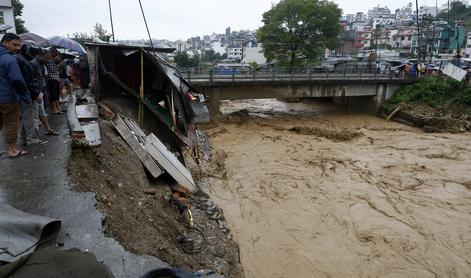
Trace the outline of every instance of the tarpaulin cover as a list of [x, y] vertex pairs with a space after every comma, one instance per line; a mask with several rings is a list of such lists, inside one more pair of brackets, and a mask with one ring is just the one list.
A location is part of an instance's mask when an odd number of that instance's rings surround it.
[[61, 221], [41, 216], [29, 214], [16, 209], [8, 205], [0, 206], [0, 262], [12, 262], [22, 256], [33, 252], [38, 244], [52, 240], [58, 236], [61, 226]]

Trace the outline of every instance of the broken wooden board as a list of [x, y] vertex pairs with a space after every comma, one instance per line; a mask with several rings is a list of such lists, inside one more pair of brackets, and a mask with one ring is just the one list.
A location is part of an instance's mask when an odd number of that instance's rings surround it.
[[163, 171], [146, 150], [136, 137], [131, 131], [124, 121], [120, 116], [115, 116], [111, 121], [113, 125], [127, 143], [138, 157], [142, 163], [152, 176], [154, 178], [159, 177], [163, 172]]
[[146, 143], [145, 147], [147, 151], [159, 164], [162, 168], [176, 180], [179, 184], [187, 189], [191, 192], [196, 192], [196, 186], [189, 171], [186, 168], [167, 148], [155, 135], [151, 133], [146, 139]]
[[96, 104], [88, 104], [86, 105], [78, 105], [75, 107], [77, 118], [80, 120], [94, 120], [98, 119], [99, 114], [98, 113], [98, 108]]

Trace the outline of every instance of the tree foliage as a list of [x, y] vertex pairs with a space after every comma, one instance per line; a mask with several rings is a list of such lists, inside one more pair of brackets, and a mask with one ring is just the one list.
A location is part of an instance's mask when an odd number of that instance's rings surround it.
[[191, 58], [189, 56], [186, 52], [182, 51], [178, 51], [180, 52], [177, 52], [174, 58], [174, 60], [178, 67], [183, 68], [197, 68], [200, 62], [200, 57], [197, 55]]
[[19, 1], [21, 0], [12, 0], [11, 2], [12, 4], [14, 16], [15, 23], [15, 27], [18, 35], [19, 34], [25, 33], [29, 31], [25, 26], [25, 21], [21, 19], [21, 18], [23, 11], [24, 5]]
[[111, 34], [108, 33], [108, 32], [100, 23], [96, 23], [93, 27], [93, 32], [89, 34], [90, 33], [82, 32], [76, 32], [72, 34], [72, 39], [78, 42], [83, 45], [85, 42], [89, 41], [93, 41], [93, 39], [97, 38], [103, 41], [108, 42], [109, 42], [111, 38]]
[[221, 54], [216, 52], [212, 49], [205, 51], [201, 58], [201, 62], [207, 62], [209, 63], [218, 62], [222, 60], [222, 58]]
[[439, 18], [446, 21], [448, 21], [449, 18], [451, 21], [456, 20], [463, 20], [466, 31], [471, 32], [471, 7], [467, 7], [466, 5], [459, 1], [454, 1], [450, 3], [450, 12], [447, 11], [443, 11], [439, 13], [438, 18]]
[[283, 67], [293, 68], [315, 63], [323, 52], [325, 48], [335, 49], [338, 44], [338, 37], [341, 29], [339, 22], [341, 11], [336, 4], [327, 0], [281, 0], [278, 4], [274, 5], [271, 9], [263, 14], [263, 21], [264, 25], [257, 32], [257, 39], [262, 43], [265, 57], [270, 61], [275, 61]]
[[112, 36], [106, 29], [104, 29], [103, 25], [99, 23], [96, 23], [94, 27], [93, 26], [94, 37], [106, 42], [109, 42]]

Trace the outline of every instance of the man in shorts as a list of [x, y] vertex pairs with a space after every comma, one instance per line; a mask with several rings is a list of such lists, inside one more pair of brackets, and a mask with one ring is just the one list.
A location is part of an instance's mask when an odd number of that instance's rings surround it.
[[47, 77], [46, 70], [46, 65], [49, 61], [51, 57], [51, 54], [45, 50], [38, 53], [35, 57], [31, 62], [33, 69], [33, 77], [35, 84], [39, 91], [39, 98], [36, 104], [37, 105], [38, 115], [37, 113], [38, 118], [35, 119], [36, 123], [36, 132], [39, 133], [39, 120], [43, 124], [44, 130], [45, 135], [59, 135], [59, 132], [55, 131], [50, 127], [47, 114], [45, 110], [44, 103], [45, 98], [47, 93], [46, 78]]
[[19, 37], [15, 34], [11, 33], [6, 33], [0, 41], [0, 129], [3, 133], [6, 142], [8, 146], [8, 157], [15, 158], [26, 154], [27, 152], [16, 148], [16, 144], [19, 126], [20, 116], [19, 102], [20, 97], [25, 98], [29, 97], [25, 82], [22, 75], [16, 59], [13, 55], [20, 49], [21, 42]]

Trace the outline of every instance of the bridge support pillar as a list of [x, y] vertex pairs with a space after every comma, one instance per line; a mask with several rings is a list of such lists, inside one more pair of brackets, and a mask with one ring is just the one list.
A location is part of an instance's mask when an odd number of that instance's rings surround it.
[[208, 110], [209, 110], [211, 118], [216, 118], [221, 116], [222, 114], [220, 110], [220, 102], [221, 104], [220, 95], [220, 89], [216, 87], [211, 87], [210, 89], [209, 87], [208, 93], [209, 97], [210, 97]]

